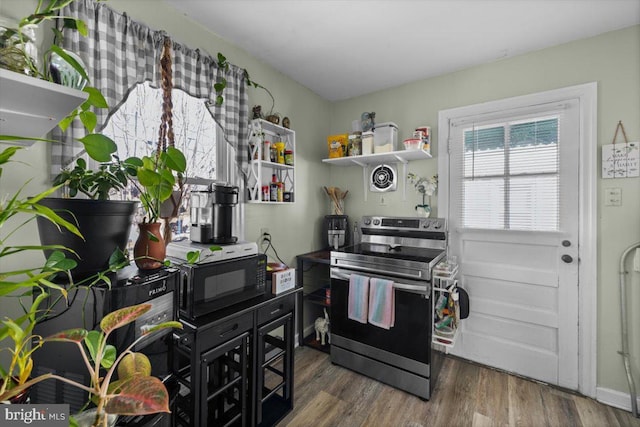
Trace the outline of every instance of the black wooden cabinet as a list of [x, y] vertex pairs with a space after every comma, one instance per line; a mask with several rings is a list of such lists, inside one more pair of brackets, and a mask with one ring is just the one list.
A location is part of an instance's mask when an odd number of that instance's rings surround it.
[[174, 331], [174, 338], [177, 356], [174, 369], [182, 386], [174, 410], [175, 424], [181, 426], [273, 426], [293, 408], [294, 326], [296, 289], [277, 296], [270, 295], [235, 305], [195, 322], [181, 320], [184, 329]]
[[331, 304], [330, 285], [330, 248], [297, 256], [297, 266], [296, 277], [297, 285], [302, 291], [299, 298], [300, 306], [298, 316], [299, 346], [307, 345], [325, 352], [330, 352], [330, 344], [326, 341], [324, 346], [317, 340], [313, 326], [316, 318], [324, 316], [324, 309], [329, 313]]

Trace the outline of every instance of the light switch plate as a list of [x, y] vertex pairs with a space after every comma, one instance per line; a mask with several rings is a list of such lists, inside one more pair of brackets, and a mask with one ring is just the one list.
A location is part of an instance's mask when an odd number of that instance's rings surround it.
[[605, 201], [604, 206], [622, 206], [622, 199], [621, 188], [605, 188]]

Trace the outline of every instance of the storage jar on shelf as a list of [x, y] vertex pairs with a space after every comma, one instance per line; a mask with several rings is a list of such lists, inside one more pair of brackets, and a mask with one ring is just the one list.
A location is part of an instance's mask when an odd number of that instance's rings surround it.
[[373, 154], [374, 138], [374, 133], [371, 131], [366, 131], [362, 133], [362, 147], [361, 154], [364, 155], [369, 155]]

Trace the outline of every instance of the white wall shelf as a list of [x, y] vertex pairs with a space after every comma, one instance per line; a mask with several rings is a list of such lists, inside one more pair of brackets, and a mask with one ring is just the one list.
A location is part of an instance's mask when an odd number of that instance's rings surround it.
[[[293, 130], [277, 125], [262, 119], [255, 119], [251, 121], [250, 131], [250, 141], [253, 141], [253, 147], [249, 154], [249, 175], [247, 184], [248, 192], [247, 203], [278, 205], [288, 205], [295, 202], [295, 166], [296, 162], [295, 133]], [[277, 141], [281, 141], [285, 143], [285, 149], [293, 151], [293, 166], [274, 162], [263, 159], [263, 146], [265, 140], [269, 141], [271, 146]], [[262, 195], [262, 186], [269, 186], [272, 181], [272, 175], [276, 174], [277, 182], [284, 182], [284, 192], [292, 192], [293, 202], [263, 200]], [[255, 139], [251, 137], [254, 132], [262, 133], [259, 137]]]
[[431, 154], [422, 150], [403, 150], [399, 151], [396, 151], [384, 153], [379, 153], [368, 155], [353, 156], [336, 158], [323, 159], [322, 161], [329, 164], [337, 166], [362, 166], [375, 165], [387, 163], [401, 163], [405, 164], [409, 161], [414, 160], [420, 160], [432, 158]]
[[[31, 138], [41, 138], [57, 125], [60, 121], [87, 99], [88, 93], [44, 80], [0, 68], [0, 135], [23, 136]], [[12, 141], [11, 144], [20, 145], [32, 145], [33, 141]]]
[[402, 174], [399, 179], [402, 183], [403, 200], [406, 200], [406, 182], [407, 171], [406, 166], [409, 161], [416, 160], [422, 160], [432, 158], [431, 154], [423, 150], [401, 150], [391, 152], [335, 158], [330, 158], [321, 160], [325, 163], [336, 166], [362, 166], [364, 191], [364, 201], [367, 201], [369, 178], [367, 171], [367, 167], [371, 165], [376, 165], [390, 163], [402, 163]]

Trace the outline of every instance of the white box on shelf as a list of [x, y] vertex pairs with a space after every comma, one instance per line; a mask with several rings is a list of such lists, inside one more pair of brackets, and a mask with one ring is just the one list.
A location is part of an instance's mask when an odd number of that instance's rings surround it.
[[374, 127], [374, 153], [380, 153], [396, 151], [398, 150], [398, 128], [396, 124], [392, 122], [378, 123]]
[[277, 295], [283, 292], [294, 288], [296, 280], [295, 279], [295, 271], [294, 267], [289, 269], [272, 273], [272, 288], [271, 290], [272, 294]]

